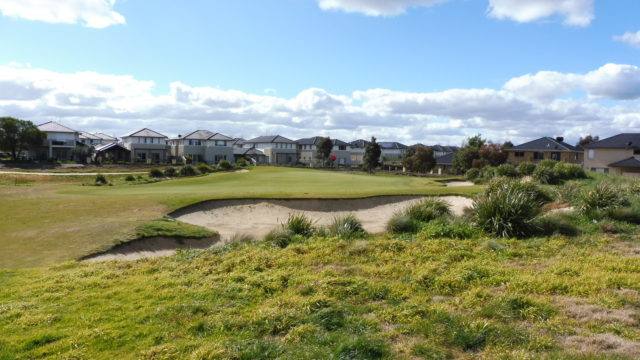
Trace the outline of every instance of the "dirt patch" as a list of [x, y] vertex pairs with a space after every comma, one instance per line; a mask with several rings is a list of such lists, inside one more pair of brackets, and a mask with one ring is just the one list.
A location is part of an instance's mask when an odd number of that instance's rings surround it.
[[637, 319], [638, 311], [631, 307], [627, 307], [619, 309], [611, 309], [588, 304], [583, 300], [575, 298], [565, 298], [559, 301], [568, 315], [573, 318], [582, 323], [594, 322], [607, 323], [621, 323], [627, 325], [633, 326], [637, 324]]
[[625, 339], [612, 334], [596, 334], [598, 335], [586, 336], [570, 336], [565, 339], [564, 344], [569, 348], [578, 353], [587, 354], [596, 354], [601, 353], [622, 355], [631, 358], [635, 358], [640, 352], [640, 343]]
[[107, 251], [87, 256], [81, 259], [81, 261], [90, 261], [127, 260], [134, 260], [144, 258], [152, 258], [173, 255], [177, 249], [206, 249], [221, 244], [218, 237], [212, 238], [197, 239], [189, 238], [150, 237], [150, 238], [139, 239], [117, 245]]
[[[231, 239], [236, 234], [250, 234], [255, 238], [262, 238], [280, 223], [284, 222], [291, 213], [304, 213], [318, 225], [325, 225], [329, 223], [336, 217], [354, 214], [361, 222], [365, 230], [371, 233], [383, 232], [387, 222], [395, 212], [402, 210], [424, 198], [423, 196], [382, 196], [378, 197], [351, 199], [241, 199], [208, 201], [181, 209], [170, 215], [181, 221], [215, 230], [219, 233], [223, 240]], [[450, 204], [452, 212], [458, 215], [462, 214], [465, 208], [472, 206], [472, 199], [456, 196], [440, 197]]]
[[459, 187], [474, 186], [476, 185], [472, 182], [466, 181], [449, 181], [451, 182], [447, 182], [444, 184], [448, 187]]

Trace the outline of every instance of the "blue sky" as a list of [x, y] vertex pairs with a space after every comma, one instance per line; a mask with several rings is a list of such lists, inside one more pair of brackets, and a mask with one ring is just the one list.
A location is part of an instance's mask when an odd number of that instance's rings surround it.
[[[395, 3], [404, 13], [397, 14], [379, 0], [238, 0], [230, 1], [60, 0], [57, 7], [40, 0], [0, 0], [0, 67], [0, 112], [37, 121], [53, 119], [77, 128], [125, 133], [146, 125], [171, 134], [202, 128], [245, 136], [279, 132], [291, 137], [322, 134], [349, 139], [376, 135], [390, 140], [457, 143], [477, 131], [497, 140], [519, 140], [540, 135], [565, 135], [571, 139], [594, 132], [603, 135], [632, 130], [640, 124], [640, 63], [640, 3], [636, 0], [387, 0], [386, 4]], [[528, 79], [527, 91], [504, 87], [511, 80], [543, 71], [553, 71], [554, 78]], [[15, 100], [15, 85], [26, 92], [42, 87], [38, 95]], [[519, 118], [521, 111], [524, 124], [513, 124], [508, 118]], [[68, 89], [58, 81], [80, 83]], [[541, 128], [526, 126], [532, 122], [546, 124]], [[609, 63], [626, 67], [613, 68], [601, 69]], [[631, 95], [619, 96], [618, 86]], [[468, 102], [478, 103], [463, 112]], [[626, 33], [626, 41], [613, 39]], [[190, 94], [180, 100], [178, 94]]]

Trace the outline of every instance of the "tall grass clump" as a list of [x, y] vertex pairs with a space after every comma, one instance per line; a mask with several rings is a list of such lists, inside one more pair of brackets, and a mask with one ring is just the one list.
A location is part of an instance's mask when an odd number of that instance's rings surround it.
[[95, 184], [98, 185], [104, 185], [108, 184], [108, 181], [105, 175], [101, 174], [97, 174], [95, 178]]
[[591, 217], [598, 217], [603, 211], [624, 206], [627, 203], [623, 197], [623, 193], [620, 188], [610, 183], [604, 182], [598, 184], [591, 189], [585, 191], [580, 195], [578, 209], [584, 215]]
[[155, 168], [154, 168], [149, 171], [149, 177], [154, 178], [160, 178], [164, 177], [164, 172], [163, 174], [162, 170]]
[[132, 175], [128, 175], [125, 177], [125, 181], [129, 182], [134, 181], [137, 179]]
[[518, 165], [517, 169], [518, 173], [522, 176], [528, 176], [532, 175], [536, 168], [536, 164], [529, 162], [523, 162]]
[[279, 226], [268, 233], [265, 237], [265, 241], [273, 244], [281, 248], [286, 248], [292, 241], [293, 236], [296, 235], [292, 231], [288, 229], [283, 226]]
[[352, 214], [342, 217], [338, 217], [334, 218], [332, 222], [328, 225], [326, 229], [329, 235], [336, 236], [346, 239], [359, 238], [364, 237], [366, 233], [359, 220]]
[[481, 229], [502, 237], [527, 237], [535, 233], [536, 228], [535, 219], [541, 212], [542, 205], [549, 200], [548, 196], [534, 184], [511, 180], [500, 179], [491, 183], [482, 195], [478, 196], [474, 201], [474, 221]]
[[388, 232], [397, 234], [400, 233], [416, 233], [420, 227], [420, 223], [416, 220], [403, 211], [398, 211], [391, 217], [387, 223], [386, 228]]
[[289, 214], [288, 218], [286, 222], [281, 225], [285, 228], [289, 230], [293, 234], [297, 235], [301, 235], [307, 237], [312, 235], [314, 231], [313, 223], [305, 214], [301, 213], [299, 214]]
[[557, 174], [554, 170], [554, 167], [544, 166], [540, 163], [535, 169], [532, 175], [535, 180], [542, 184], [548, 184], [552, 185], [557, 184], [561, 181]]
[[179, 172], [181, 176], [194, 176], [199, 175], [199, 171], [197, 169], [190, 165], [186, 165], [182, 167]]
[[405, 210], [405, 214], [415, 220], [423, 222], [428, 222], [451, 214], [448, 203], [442, 199], [433, 197], [435, 198], [430, 198], [424, 199], [417, 203], [410, 206]]
[[576, 204], [581, 194], [582, 188], [579, 182], [575, 181], [568, 181], [561, 186], [556, 188], [554, 188], [553, 192], [556, 200], [563, 203]]

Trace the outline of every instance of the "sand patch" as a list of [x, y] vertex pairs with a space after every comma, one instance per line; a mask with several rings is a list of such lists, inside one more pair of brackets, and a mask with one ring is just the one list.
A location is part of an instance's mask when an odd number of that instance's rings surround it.
[[452, 182], [447, 182], [444, 184], [448, 187], [459, 187], [474, 186], [476, 185], [472, 182], [466, 181], [450, 181]]
[[[328, 224], [336, 217], [354, 214], [361, 222], [366, 231], [372, 233], [379, 233], [384, 231], [387, 222], [395, 212], [402, 210], [424, 198], [423, 196], [380, 196], [376, 197], [353, 199], [248, 199], [214, 200], [198, 204], [181, 209], [171, 214], [175, 219], [188, 223], [205, 227], [217, 231], [223, 241], [231, 238], [236, 234], [249, 234], [258, 239], [263, 238], [267, 233], [286, 220], [291, 213], [303, 213], [320, 226]], [[462, 214], [465, 208], [472, 206], [472, 199], [457, 196], [440, 197], [450, 204], [451, 211], [457, 215]]]
[[173, 255], [177, 249], [205, 249], [213, 247], [219, 243], [219, 238], [192, 239], [192, 238], [185, 239], [162, 237], [150, 237], [119, 244], [112, 248], [104, 252], [90, 255], [81, 259], [83, 261], [90, 261], [127, 260], [134, 260], [144, 258], [152, 258]]
[[596, 354], [600, 353], [613, 354], [617, 354], [634, 358], [640, 353], [640, 343], [628, 340], [612, 334], [596, 334], [598, 335], [586, 336], [570, 336], [566, 338], [564, 342], [566, 346], [579, 353], [588, 354]]

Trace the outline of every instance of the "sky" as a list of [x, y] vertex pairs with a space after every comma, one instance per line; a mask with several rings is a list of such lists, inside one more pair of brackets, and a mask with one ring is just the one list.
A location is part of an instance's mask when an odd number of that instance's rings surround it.
[[231, 1], [107, 0], [0, 0], [0, 116], [10, 116], [41, 123], [53, 120], [78, 130], [123, 136], [146, 126], [172, 137], [203, 129], [243, 138], [278, 134], [294, 139], [319, 135], [347, 141], [374, 136], [381, 140], [414, 143], [459, 145], [476, 133], [496, 142], [511, 141], [517, 144], [542, 136], [563, 136], [571, 143], [588, 134], [605, 137], [624, 132], [640, 132], [640, 0], [235, 0]]

